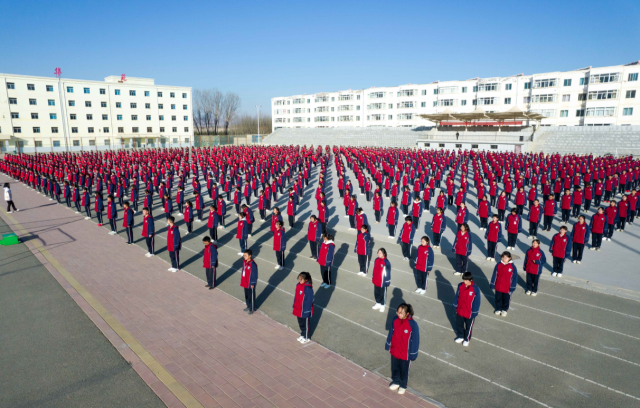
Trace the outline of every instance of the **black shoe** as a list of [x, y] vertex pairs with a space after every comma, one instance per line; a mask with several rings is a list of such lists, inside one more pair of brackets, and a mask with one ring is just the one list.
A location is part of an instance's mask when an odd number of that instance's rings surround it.
[[205, 287], [210, 287], [210, 285], [209, 284], [205, 284]]
[[214, 288], [214, 286], [209, 286], [209, 290], [215, 289]]
[[244, 312], [247, 312], [251, 310], [248, 308], [243, 309]]
[[250, 310], [248, 313], [250, 315], [252, 315], [254, 312]]

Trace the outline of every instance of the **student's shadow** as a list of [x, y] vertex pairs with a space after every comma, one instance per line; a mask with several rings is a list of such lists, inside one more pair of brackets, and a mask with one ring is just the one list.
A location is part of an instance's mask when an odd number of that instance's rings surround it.
[[396, 315], [396, 310], [399, 305], [405, 302], [403, 297], [403, 293], [401, 289], [397, 287], [393, 289], [391, 298], [387, 298], [387, 309], [388, 307], [387, 317], [385, 325], [386, 331], [390, 330], [391, 326]]
[[437, 298], [443, 303], [444, 311], [450, 323], [453, 330], [457, 329], [456, 328], [456, 314], [455, 309], [451, 306], [444, 303], [448, 303], [452, 304], [455, 298], [455, 289], [447, 279], [443, 275], [440, 270], [435, 269], [435, 274], [436, 286], [437, 294]]

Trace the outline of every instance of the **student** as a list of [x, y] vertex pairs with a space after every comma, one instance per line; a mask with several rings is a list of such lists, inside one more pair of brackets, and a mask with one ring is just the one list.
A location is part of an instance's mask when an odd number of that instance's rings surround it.
[[526, 295], [537, 296], [539, 278], [542, 273], [543, 268], [546, 263], [546, 257], [540, 246], [540, 242], [537, 238], [532, 241], [532, 247], [526, 252], [523, 265], [526, 273]]
[[405, 223], [403, 223], [399, 238], [400, 243], [404, 260], [409, 260], [411, 256], [411, 252], [413, 240], [415, 232], [415, 228], [412, 222], [412, 216], [405, 216]]
[[442, 235], [446, 228], [446, 220], [443, 213], [444, 211], [442, 207], [436, 208], [436, 213], [433, 217], [431, 227], [433, 235], [433, 248], [440, 248], [440, 243]]
[[117, 235], [116, 224], [117, 215], [117, 210], [113, 195], [109, 195], [107, 198], [108, 203], [107, 206], [107, 215], [111, 229], [110, 235]]
[[147, 257], [151, 257], [155, 255], [155, 229], [154, 220], [151, 215], [148, 207], [143, 207], [142, 211], [143, 215], [142, 234], [141, 234], [145, 239], [146, 244], [148, 249], [148, 253], [144, 255]]
[[[150, 190], [146, 190], [145, 196], [143, 202], [143, 207], [147, 207], [149, 210], [149, 214], [153, 217], [152, 211], [153, 205], [153, 196]], [[164, 208], [164, 203], [163, 206]]]
[[195, 208], [197, 215], [197, 222], [200, 223], [203, 221], [204, 201], [202, 196], [200, 193], [196, 192], [195, 197]]
[[[63, 194], [68, 208], [71, 208], [71, 193], [70, 186], [68, 181], [64, 181], [64, 194]], [[6, 188], [8, 187], [8, 183], [5, 183], [5, 194], [6, 192]], [[6, 199], [6, 193], [5, 195], [5, 201]], [[14, 208], [15, 210], [15, 205]]]
[[618, 219], [616, 231], [623, 232], [624, 231], [629, 213], [630, 204], [627, 196], [623, 194], [621, 199], [617, 206], [618, 208]]
[[562, 197], [561, 202], [561, 223], [567, 224], [569, 220], [572, 207], [572, 203], [573, 199], [570, 190], [567, 189]]
[[253, 213], [251, 209], [248, 205], [242, 203], [241, 210], [244, 214], [245, 212], [245, 218], [247, 222], [248, 226], [248, 237], [252, 237], [253, 224], [255, 223], [255, 219]]
[[224, 230], [225, 226], [226, 204], [223, 195], [219, 195], [218, 198], [216, 207], [218, 212], [219, 222], [219, 224], [218, 228]]
[[520, 215], [518, 215], [518, 211], [515, 207], [511, 209], [511, 214], [507, 217], [506, 228], [508, 236], [508, 243], [507, 250], [516, 250], [515, 246], [517, 243], [518, 234], [522, 229], [522, 220]]
[[308, 272], [301, 272], [298, 276], [298, 283], [296, 286], [293, 304], [293, 310], [292, 314], [297, 317], [298, 323], [301, 331], [300, 336], [297, 340], [303, 344], [309, 343], [309, 323], [310, 319], [313, 315], [314, 307], [314, 294], [311, 274]]
[[318, 220], [321, 226], [322, 232], [323, 233], [327, 232], [326, 231], [326, 226], [328, 219], [327, 211], [326, 202], [325, 200], [322, 200], [319, 205], [318, 210]]
[[404, 185], [403, 189], [402, 200], [401, 198], [402, 211], [404, 216], [408, 216], [409, 214], [409, 202], [410, 194], [409, 187]]
[[516, 193], [515, 201], [517, 214], [522, 216], [525, 203], [525, 192], [523, 187], [520, 187]]
[[512, 262], [511, 252], [505, 251], [501, 255], [501, 262], [496, 265], [490, 282], [490, 288], [495, 290], [495, 309], [494, 314], [506, 317], [510, 302], [511, 297], [517, 286], [518, 275], [516, 266]]
[[529, 209], [528, 219], [529, 223], [529, 234], [528, 239], [533, 239], [537, 238], [537, 232], [539, 224], [541, 218], [541, 214], [542, 208], [540, 207], [539, 200], [535, 199]]
[[389, 211], [388, 209], [386, 220], [389, 233], [389, 238], [393, 239], [395, 236], [398, 221], [399, 217], [399, 211], [397, 207], [397, 203], [395, 201], [391, 201], [390, 204]]
[[384, 248], [380, 248], [377, 253], [377, 258], [374, 263], [374, 268], [372, 274], [372, 282], [374, 286], [374, 296], [376, 303], [372, 308], [381, 312], [385, 312], [387, 293], [387, 289], [390, 284], [391, 276], [390, 278], [391, 269], [391, 265], [387, 258], [387, 253]]
[[267, 209], [268, 211], [268, 202], [269, 200], [267, 194], [264, 189], [262, 190], [259, 198], [258, 205], [261, 222], [265, 222], [266, 214]]
[[573, 251], [572, 252], [572, 262], [580, 265], [582, 258], [585, 244], [589, 241], [590, 231], [591, 233], [589, 226], [586, 224], [584, 215], [579, 215], [578, 222], [574, 226], [571, 233], [571, 239]]
[[611, 241], [615, 227], [619, 220], [619, 213], [616, 204], [615, 200], [611, 199], [609, 205], [605, 211], [605, 213], [607, 220], [607, 227], [606, 240]]
[[318, 264], [319, 262], [323, 283], [319, 286], [322, 288], [329, 288], [331, 285], [331, 267], [333, 262], [335, 250], [335, 245], [333, 241], [335, 235], [327, 233], [324, 233], [322, 237], [323, 238], [323, 242], [320, 247], [318, 258]]
[[[139, 199], [138, 194], [138, 190], [135, 186], [135, 183], [131, 190], [131, 195], [130, 199], [131, 205], [135, 215], [138, 211], [138, 201]], [[134, 181], [133, 179], [132, 182]]]
[[283, 270], [285, 265], [285, 260], [286, 240], [286, 233], [282, 222], [276, 222], [276, 229], [274, 232], [274, 238], [273, 249], [276, 253], [277, 264], [275, 268], [277, 270]]
[[467, 347], [469, 344], [475, 319], [479, 312], [481, 300], [481, 293], [479, 289], [473, 282], [473, 275], [469, 272], [465, 272], [462, 276], [463, 282], [458, 285], [453, 305], [456, 310], [456, 337], [455, 342]]
[[458, 230], [462, 224], [467, 223], [468, 223], [469, 216], [469, 212], [464, 202], [462, 202], [459, 207], [456, 218], [456, 223], [458, 226]]
[[356, 211], [356, 215], [355, 219], [356, 225], [356, 230], [359, 231], [363, 225], [369, 226], [368, 220], [367, 217], [362, 208], [358, 208]]
[[133, 211], [130, 207], [129, 201], [123, 201], [123, 226], [126, 232], [127, 236], [127, 244], [133, 244], [133, 235], [134, 215]]
[[293, 227], [295, 223], [295, 218], [297, 211], [297, 205], [295, 201], [295, 197], [293, 196], [289, 196], [289, 199], [287, 205], [287, 210], [288, 220], [290, 228], [294, 228]]
[[204, 250], [203, 266], [205, 269], [205, 271], [207, 282], [205, 286], [209, 288], [209, 290], [214, 289], [216, 285], [217, 276], [218, 258], [218, 252], [217, 247], [208, 235], [203, 238]]
[[581, 208], [583, 201], [583, 193], [581, 187], [577, 187], [573, 195], [573, 200], [572, 217], [577, 218], [580, 212], [580, 208]]
[[82, 205], [84, 206], [86, 215], [85, 219], [90, 221], [91, 217], [91, 205], [90, 196], [88, 191], [86, 187], [84, 189], [83, 187], [82, 200]]
[[480, 218], [480, 230], [487, 230], [488, 219], [491, 212], [491, 205], [484, 194], [478, 206], [476, 215]]
[[566, 234], [567, 230], [567, 226], [560, 226], [560, 232], [554, 235], [551, 241], [549, 251], [553, 257], [553, 267], [552, 276], [562, 277], [563, 269], [565, 258], [569, 256], [571, 247], [569, 238]]
[[[79, 189], [78, 184], [74, 185], [73, 194], [73, 199], [76, 209], [75, 213], [78, 214], [82, 211], [80, 207], [81, 203], [81, 198]], [[122, 202], [121, 204], [120, 202], [121, 206], [122, 208]]]
[[350, 199], [348, 204], [347, 213], [349, 220], [350, 230], [356, 230], [355, 217], [358, 206], [356, 195], [352, 195]]
[[363, 225], [358, 232], [356, 239], [356, 243], [354, 247], [354, 251], [357, 255], [359, 266], [359, 270], [358, 275], [365, 277], [367, 276], [369, 264], [370, 259], [369, 258], [371, 235], [370, 237], [369, 229], [367, 225]]
[[384, 204], [382, 195], [381, 195], [380, 191], [376, 191], [374, 195], [374, 204], [373, 204], [376, 223], [376, 224], [380, 223], [381, 217], [384, 213]]
[[246, 307], [243, 311], [247, 312], [250, 316], [255, 312], [255, 291], [258, 279], [258, 266], [252, 258], [252, 251], [248, 248], [243, 255], [243, 265], [240, 285], [244, 288]]
[[176, 272], [180, 269], [179, 254], [181, 247], [181, 238], [180, 234], [179, 229], [175, 224], [175, 218], [171, 215], [168, 220], [167, 239], [167, 251], [169, 252], [171, 263], [171, 268], [167, 269], [171, 272]]
[[311, 254], [310, 258], [316, 260], [318, 259], [318, 253], [322, 240], [322, 227], [315, 215], [311, 215], [309, 224], [308, 229], [307, 238], [309, 243]]
[[414, 275], [416, 282], [417, 288], [414, 292], [425, 295], [428, 283], [428, 276], [432, 269], [434, 264], [434, 254], [433, 250], [430, 246], [430, 241], [428, 236], [423, 236], [421, 239], [421, 243], [418, 247], [416, 257], [414, 263], [415, 264]]
[[556, 202], [553, 197], [554, 196], [549, 196], [549, 198], [544, 204], [544, 208], [543, 212], [544, 214], [544, 218], [543, 231], [551, 231], [552, 222], [554, 217], [557, 212], [557, 206]]
[[209, 208], [210, 210], [207, 221], [207, 227], [209, 231], [212, 242], [217, 243], [218, 239], [217, 228], [218, 230], [219, 218], [216, 206], [212, 204]]
[[194, 216], [193, 212], [194, 212], [192, 203], [189, 199], [186, 203], [186, 207], [184, 209], [184, 222], [186, 223], [187, 227], [187, 233], [184, 235], [187, 235], [193, 231], [193, 224]]
[[498, 217], [500, 222], [504, 222], [504, 216], [508, 202], [508, 199], [505, 191], [502, 191], [499, 196], [498, 199], [497, 207], [498, 211]]
[[600, 251], [603, 235], [606, 235], [608, 226], [607, 218], [604, 212], [604, 207], [599, 207], [596, 214], [591, 218], [590, 227], [592, 234], [592, 245], [590, 250]]
[[411, 211], [412, 221], [416, 229], [419, 225], [421, 216], [424, 209], [424, 206], [422, 201], [419, 196], [416, 196], [413, 201]]
[[466, 272], [468, 267], [468, 259], [472, 252], [472, 241], [468, 224], [463, 223], [457, 233], [453, 246], [453, 250], [456, 255], [456, 266], [454, 275], [459, 276]]
[[233, 201], [235, 206], [236, 212], [236, 213], [240, 213], [240, 207], [242, 200], [242, 196], [239, 185], [238, 187], [237, 185], [234, 190], [234, 196]]
[[406, 303], [403, 303], [397, 307], [396, 317], [392, 321], [385, 346], [385, 350], [389, 351], [391, 355], [391, 365], [392, 381], [388, 389], [393, 391], [398, 390], [398, 394], [404, 394], [407, 388], [410, 364], [418, 358], [420, 339], [418, 324], [413, 319], [414, 312], [412, 306]]
[[485, 239], [487, 239], [487, 260], [494, 261], [495, 263], [497, 256], [497, 244], [501, 241], [502, 237], [502, 226], [498, 219], [498, 215], [493, 213], [492, 218], [492, 222], [488, 224], [488, 228], [485, 234]]
[[238, 215], [239, 218], [238, 221], [236, 237], [239, 240], [240, 252], [237, 254], [241, 256], [247, 251], [248, 227], [247, 222], [245, 219], [246, 215], [244, 213], [240, 212]]
[[183, 215], [184, 201], [184, 188], [180, 186], [178, 189], [176, 196], [176, 204], [178, 208], [178, 216], [182, 216]]
[[172, 216], [173, 208], [173, 204], [168, 194], [165, 194], [165, 198], [163, 207], [164, 211], [165, 217], [167, 220]]
[[95, 210], [98, 221], [98, 226], [101, 227], [103, 223], [103, 215], [104, 207], [102, 195], [100, 192], [96, 191], [94, 201], [94, 210]]

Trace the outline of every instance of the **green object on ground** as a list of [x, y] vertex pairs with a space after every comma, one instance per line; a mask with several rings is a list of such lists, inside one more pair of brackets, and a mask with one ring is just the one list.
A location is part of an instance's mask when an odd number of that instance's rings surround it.
[[0, 241], [0, 245], [6, 246], [15, 245], [19, 243], [18, 236], [14, 233], [11, 233], [7, 234], [2, 234], [2, 238]]

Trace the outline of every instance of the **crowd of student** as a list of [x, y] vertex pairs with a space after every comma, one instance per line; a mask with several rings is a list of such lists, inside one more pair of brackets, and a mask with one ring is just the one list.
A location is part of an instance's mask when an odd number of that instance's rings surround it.
[[[243, 260], [239, 284], [245, 289], [246, 313], [254, 313], [258, 268], [248, 244], [255, 222], [251, 201], [256, 198], [260, 222], [270, 222], [277, 269], [285, 269], [287, 238], [283, 213], [271, 203], [286, 193], [287, 228], [296, 226], [297, 209], [309, 183], [311, 167], [319, 167], [315, 188], [316, 212], [308, 218], [307, 237], [312, 257], [319, 265], [322, 289], [330, 287], [335, 250], [334, 235], [327, 227], [332, 212], [326, 203], [327, 173], [333, 164], [340, 198], [351, 229], [357, 231], [353, 250], [357, 256], [360, 276], [368, 276], [372, 255], [371, 226], [363, 208], [358, 204], [358, 191], [373, 208], [375, 224], [386, 222], [389, 238], [397, 238], [404, 258], [414, 270], [417, 294], [426, 294], [429, 272], [434, 268], [434, 253], [447, 227], [447, 209], [458, 228], [452, 249], [455, 254], [455, 274], [463, 276], [453, 301], [457, 314], [455, 341], [468, 347], [480, 305], [480, 293], [467, 266], [473, 248], [467, 200], [472, 189], [478, 200], [476, 213], [486, 240], [487, 259], [496, 262], [490, 286], [495, 290], [495, 314], [506, 316], [518, 276], [510, 251], [517, 247], [526, 209], [527, 237], [532, 241], [523, 261], [527, 294], [535, 297], [547, 257], [536, 234], [540, 228], [549, 232], [559, 209], [562, 217], [559, 232], [553, 236], [548, 250], [552, 260], [552, 275], [561, 277], [566, 258], [578, 264], [591, 237], [591, 250], [600, 251], [602, 240], [611, 240], [614, 231], [623, 232], [627, 224], [633, 224], [637, 209], [640, 164], [631, 157], [618, 158], [606, 157], [378, 148], [264, 146], [246, 147], [141, 150], [71, 154], [6, 155], [0, 162], [0, 171], [91, 219], [94, 213], [100, 227], [106, 213], [111, 235], [117, 233], [117, 220], [121, 219], [129, 244], [134, 244], [134, 220], [142, 202], [142, 232], [150, 257], [155, 256], [156, 221], [152, 212], [158, 199], [167, 224], [167, 245], [173, 273], [180, 269], [181, 234], [174, 213], [183, 218], [188, 235], [193, 232], [193, 223], [206, 222], [210, 234], [204, 238], [204, 266], [209, 289], [215, 288], [218, 262], [218, 232], [226, 227], [227, 204], [233, 204], [238, 220], [234, 230]], [[386, 346], [392, 356], [393, 388], [405, 392], [409, 362], [418, 357], [419, 335], [411, 305], [398, 306]], [[299, 342], [309, 342], [309, 319], [313, 316], [314, 294], [311, 274], [299, 273], [293, 306], [301, 331]], [[377, 248], [371, 275], [376, 310], [385, 311], [392, 267], [385, 248]], [[435, 195], [435, 210], [430, 223], [431, 236], [422, 236], [416, 250], [412, 244], [424, 213], [431, 214], [431, 199]], [[497, 253], [505, 229], [507, 251]], [[186, 199], [184, 192], [190, 182], [194, 198]], [[206, 213], [205, 188], [210, 202]], [[569, 232], [570, 218], [577, 219]], [[589, 224], [584, 216], [593, 212]], [[355, 175], [352, 183], [347, 168]]]

